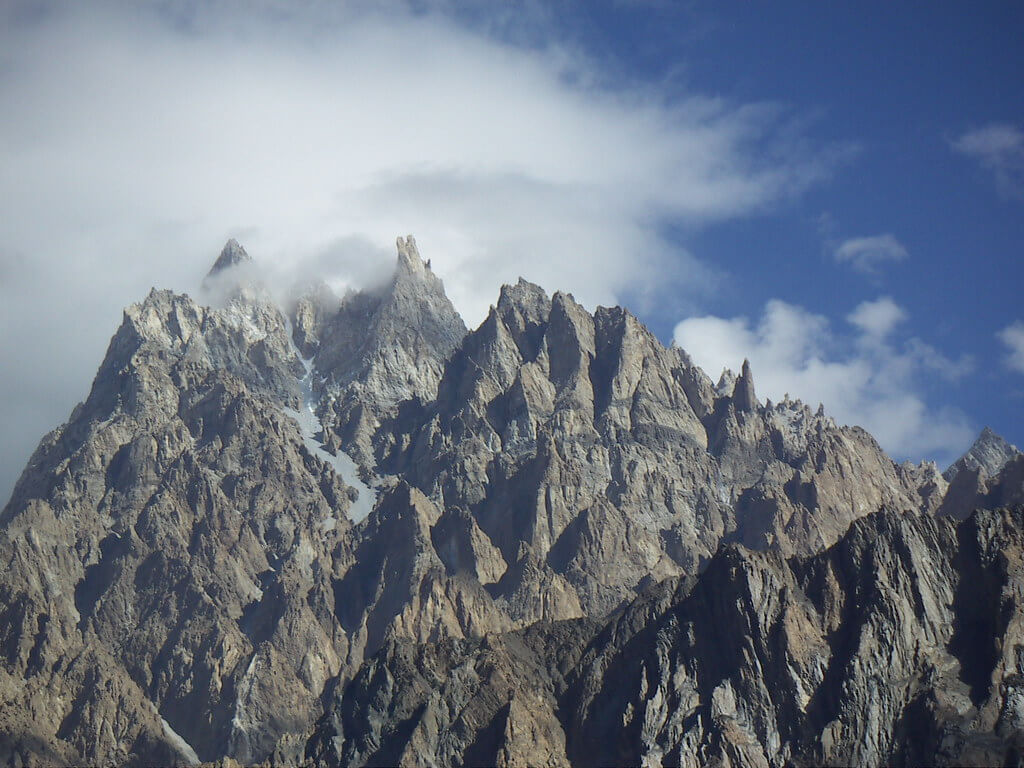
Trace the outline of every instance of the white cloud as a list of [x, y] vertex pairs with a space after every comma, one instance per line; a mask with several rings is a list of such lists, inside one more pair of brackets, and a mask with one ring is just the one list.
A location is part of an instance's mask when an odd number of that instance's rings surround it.
[[516, 47], [458, 25], [450, 16], [398, 2], [385, 4], [242, 2], [132, 3], [108, 2], [17, 4], [0, 7], [0, 174], [5, 223], [0, 238], [0, 349], [8, 373], [0, 387], [0, 498], [41, 433], [60, 422], [84, 393], [124, 305], [142, 297], [151, 285], [193, 290], [228, 235], [236, 236], [258, 261], [273, 263], [278, 271], [303, 273], [316, 265], [339, 282], [359, 282], [393, 260], [394, 236], [412, 232], [470, 324], [481, 318], [502, 284], [523, 275], [550, 288], [569, 289], [583, 302], [613, 304], [625, 292], [682, 298], [708, 290], [717, 272], [662, 235], [666, 220], [688, 227], [752, 213], [791, 197], [828, 174], [836, 157], [831, 149], [811, 151], [779, 107], [700, 97], [672, 98], [654, 88], [610, 89], [594, 62], [569, 49]]
[[882, 340], [890, 334], [896, 326], [907, 318], [907, 313], [889, 297], [881, 297], [874, 301], [867, 301], [860, 304], [847, 316], [847, 320], [862, 331], [871, 339]]
[[890, 338], [908, 314], [888, 297], [858, 305], [847, 317], [852, 332], [833, 329], [826, 318], [780, 300], [768, 301], [759, 320], [710, 316], [686, 319], [675, 326], [674, 341], [713, 376], [726, 367], [736, 370], [745, 357], [750, 360], [759, 398], [782, 399], [787, 393], [814, 406], [820, 403], [841, 423], [864, 426], [894, 457], [918, 459], [928, 457], [947, 463], [969, 444], [974, 434], [964, 414], [952, 408], [930, 408], [925, 399], [923, 379], [930, 372], [955, 381], [974, 367], [970, 357], [952, 361], [919, 339], [911, 338], [898, 342]]
[[1024, 374], [1024, 322], [1017, 321], [997, 332], [997, 336], [1007, 348], [1005, 362], [1007, 366], [1016, 371]]
[[835, 260], [840, 263], [848, 263], [855, 269], [867, 274], [875, 274], [879, 267], [886, 262], [896, 262], [905, 260], [909, 255], [906, 249], [891, 233], [874, 236], [848, 239], [839, 245], [834, 254]]
[[967, 132], [951, 143], [952, 147], [959, 152], [979, 162], [981, 166], [993, 174], [998, 188], [1002, 194], [1015, 197], [1024, 196], [1024, 132], [1013, 125], [1001, 123], [993, 123], [978, 129]]

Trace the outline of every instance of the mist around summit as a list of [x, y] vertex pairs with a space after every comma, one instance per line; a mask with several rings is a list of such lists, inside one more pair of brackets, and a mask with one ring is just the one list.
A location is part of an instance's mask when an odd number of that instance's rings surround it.
[[[40, 3], [21, 0], [5, 7], [0, 42], [6, 56], [0, 90], [5, 103], [20, 105], [1, 121], [0, 180], [11, 222], [0, 238], [0, 353], [12, 374], [0, 381], [0, 415], [8, 426], [0, 443], [0, 497], [6, 498], [38, 435], [55, 428], [82, 397], [122, 308], [155, 285], [195, 294], [212, 246], [234, 236], [253, 252], [272, 287], [325, 278], [337, 291], [387, 282], [393, 232], [413, 231], [428, 246], [453, 302], [471, 327], [483, 320], [501, 285], [525, 277], [552, 292], [568, 286], [585, 307], [628, 305], [667, 342], [678, 324], [713, 317], [737, 329], [727, 362], [688, 345], [709, 370], [755, 357], [773, 399], [786, 392], [830, 405], [841, 420], [864, 425], [902, 458], [953, 461], [1013, 389], [1013, 315], [963, 306], [961, 326], [982, 323], [966, 343], [934, 316], [932, 306], [957, 307], [945, 292], [970, 278], [908, 281], [907, 269], [929, 275], [938, 251], [915, 242], [891, 220], [852, 212], [886, 187], [858, 176], [879, 145], [822, 117], [820, 107], [760, 91], [738, 93], [697, 74], [714, 59], [694, 52], [689, 79], [664, 45], [694, 45], [727, 29], [665, 8], [565, 13], [565, 25], [549, 10], [527, 2], [516, 14], [440, 3], [324, 4], [232, 3]], [[957, 142], [937, 141], [943, 167], [980, 158], [1004, 177], [1015, 161], [1012, 125]], [[907, 317], [878, 352], [861, 350], [862, 335], [844, 319], [859, 307], [888, 297]], [[602, 44], [597, 27], [606, 21], [622, 35], [646, 34], [662, 63], [659, 77]], [[796, 351], [782, 358], [755, 336], [786, 305], [814, 332], [793, 340]], [[979, 282], [960, 303], [1000, 287], [998, 249], [980, 261]], [[736, 234], [794, 219], [800, 243], [772, 235], [731, 243]], [[844, 294], [834, 303], [820, 302], [813, 283]], [[856, 184], [855, 204], [833, 197], [845, 182]], [[957, 242], [958, 259], [976, 251]]]

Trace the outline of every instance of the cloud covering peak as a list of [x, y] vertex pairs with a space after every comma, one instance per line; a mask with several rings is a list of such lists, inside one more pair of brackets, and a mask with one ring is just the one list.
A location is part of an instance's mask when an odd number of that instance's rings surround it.
[[[624, 293], [682, 300], [712, 289], [717, 270], [664, 236], [664, 224], [692, 228], [757, 212], [791, 198], [828, 175], [842, 151], [795, 135], [784, 109], [767, 103], [745, 104], [651, 87], [615, 87], [592, 59], [556, 45], [516, 46], [459, 22], [458, 15], [404, 4], [236, 3], [226, 0], [178, 4], [101, 1], [93, 3], [17, 3], [0, 9], [0, 100], [16, 107], [0, 113], [0, 183], [8, 225], [0, 238], [0, 355], [17, 374], [0, 392], [7, 434], [27, 436], [0, 446], [1, 496], [40, 433], [60, 422], [83, 392], [122, 308], [154, 285], [188, 290], [197, 286], [214, 250], [229, 236], [237, 237], [260, 264], [279, 273], [317, 271], [338, 287], [367, 284], [391, 268], [395, 233], [414, 231], [467, 322], [481, 320], [501, 285], [522, 275], [550, 289], [571, 289], [585, 304], [616, 303]], [[62, 361], [62, 382], [37, 382], [48, 366], [39, 349]]]

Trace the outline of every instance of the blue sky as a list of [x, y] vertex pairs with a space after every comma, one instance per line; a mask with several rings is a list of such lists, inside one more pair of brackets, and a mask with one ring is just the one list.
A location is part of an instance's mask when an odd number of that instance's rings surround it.
[[[1018, 444], [1024, 443], [1024, 376], [1006, 362], [1011, 349], [997, 334], [1023, 317], [1020, 299], [1024, 278], [1024, 108], [1024, 7], [1019, 3], [828, 3], [716, 4], [611, 2], [591, 5], [600, 9], [578, 24], [570, 5], [554, 15], [559, 31], [609, 63], [612, 76], [631, 81], [671, 83], [666, 92], [684, 96], [693, 91], [739, 103], [769, 102], [802, 124], [805, 139], [836, 143], [849, 149], [827, 181], [764, 212], [697, 229], [679, 227], [678, 242], [728, 275], [694, 310], [721, 317], [756, 316], [767, 301], [780, 298], [829, 319], [841, 338], [846, 316], [857, 305], [886, 295], [906, 311], [896, 335], [921, 339], [962, 367], [954, 382], [925, 370], [914, 381], [931, 409], [960, 408], [971, 430], [988, 423]], [[1017, 145], [1005, 159], [1005, 175], [985, 165], [984, 157], [956, 148], [964, 136], [994, 126], [1017, 130]], [[843, 242], [886, 235], [904, 255], [864, 271], [834, 257]], [[661, 304], [643, 313], [646, 321], [665, 339], [678, 321], [677, 308]], [[842, 357], [851, 339], [836, 338], [834, 354]], [[938, 449], [933, 455], [943, 460], [950, 454]]]
[[[763, 4], [755, 14], [694, 13], [705, 32], [675, 46], [672, 56], [685, 62], [688, 80], [734, 100], [770, 99], [817, 116], [811, 133], [856, 144], [857, 153], [828, 180], [790, 207], [704, 231], [690, 246], [711, 255], [730, 273], [745, 276], [708, 302], [707, 311], [731, 317], [773, 297], [795, 302], [838, 323], [854, 304], [886, 294], [908, 311], [904, 328], [953, 358], [969, 354], [975, 361], [974, 371], [956, 383], [925, 375], [922, 384], [931, 406], [960, 406], [973, 427], [986, 422], [1018, 444], [1024, 443], [1024, 378], [1005, 364], [1007, 349], [996, 333], [1022, 318], [1021, 289], [1024, 285], [1024, 144], [1018, 144], [1009, 181], [953, 146], [965, 134], [996, 124], [1024, 130], [1024, 6], [1018, 3], [900, 3], [888, 4], [832, 3], [810, 13], [807, 4]], [[875, 275], [859, 275], [833, 261], [834, 242], [890, 232], [908, 253], [904, 260], [879, 266]]]
[[71, 3], [32, 0], [0, 6], [0, 193], [7, 217], [0, 234], [0, 420], [0, 496], [4, 496], [41, 434], [60, 423], [85, 393], [123, 308], [154, 285], [192, 292], [226, 238], [238, 237], [278, 284], [320, 275], [341, 290], [378, 280], [394, 261], [394, 236], [412, 231], [470, 325], [481, 320], [502, 284], [523, 275], [550, 290], [569, 290], [588, 306], [623, 302], [667, 342], [677, 340], [714, 376], [750, 356], [761, 397], [800, 396], [845, 422], [863, 424], [897, 458], [952, 460], [985, 424], [1024, 445], [1024, 311], [1019, 304], [1024, 220], [1024, 9], [1019, 3], [723, 3], [394, 0], [349, 3], [218, 0]]

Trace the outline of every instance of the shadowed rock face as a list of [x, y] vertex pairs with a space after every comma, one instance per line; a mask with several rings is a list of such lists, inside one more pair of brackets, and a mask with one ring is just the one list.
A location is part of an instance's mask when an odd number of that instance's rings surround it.
[[[220, 760], [297, 762], [304, 756], [344, 764], [585, 764], [613, 762], [910, 762], [1008, 753], [1016, 698], [991, 691], [1010, 691], [1016, 591], [1017, 516], [970, 511], [1024, 502], [1024, 463], [1012, 456], [993, 474], [964, 459], [950, 489], [934, 465], [895, 465], [863, 429], [843, 427], [797, 402], [759, 403], [749, 365], [713, 384], [682, 350], [666, 348], [621, 307], [588, 312], [569, 296], [523, 282], [505, 287], [486, 321], [469, 334], [411, 238], [399, 239], [396, 273], [383, 289], [339, 297], [321, 285], [299, 298], [286, 316], [253, 277], [244, 248], [229, 242], [207, 278], [213, 307], [161, 290], [127, 310], [85, 402], [38, 446], [0, 520], [0, 762], [51, 764], [162, 764]], [[356, 526], [346, 517], [354, 493], [325, 452], [347, 452], [378, 499], [372, 513]], [[308, 403], [314, 412], [301, 427], [293, 415]]]
[[605, 619], [534, 624], [529, 630], [487, 636], [484, 640], [419, 645], [395, 638], [369, 660], [346, 688], [336, 689], [306, 751], [309, 758], [329, 765], [416, 764], [571, 765], [995, 765], [1017, 763], [1024, 748], [1022, 671], [1024, 641], [1021, 578], [1024, 515], [1019, 511], [979, 512], [961, 524], [922, 515], [882, 512], [861, 519], [831, 548], [814, 556], [790, 558], [731, 545], [716, 554], [700, 577], [668, 580]]

